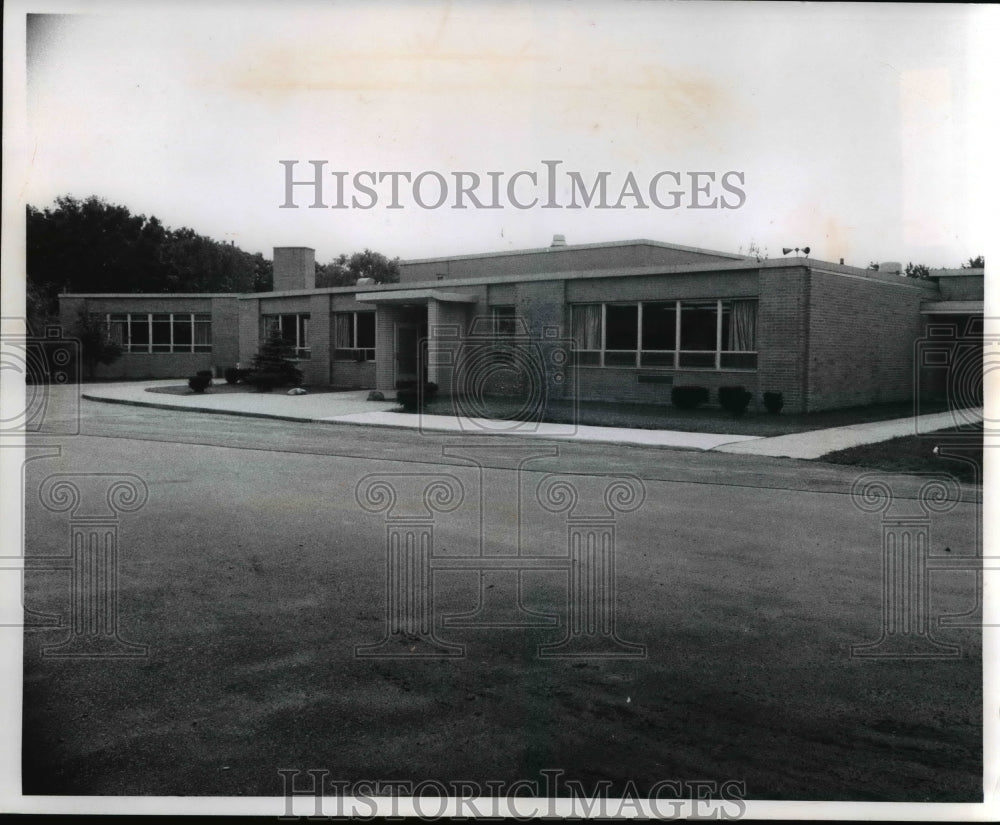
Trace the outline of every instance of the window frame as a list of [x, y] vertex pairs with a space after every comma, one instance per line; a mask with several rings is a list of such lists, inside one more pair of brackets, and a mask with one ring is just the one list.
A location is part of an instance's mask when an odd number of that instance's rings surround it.
[[[333, 332], [333, 361], [355, 361], [359, 362], [374, 361], [377, 347], [377, 332], [376, 313], [372, 310], [350, 310], [331, 313], [334, 327]], [[351, 317], [350, 332], [352, 347], [337, 347], [336, 333], [337, 317]], [[363, 315], [372, 317], [372, 329], [373, 339], [371, 347], [359, 347], [359, 317]]]
[[[192, 312], [115, 312], [93, 313], [101, 320], [108, 335], [122, 346], [123, 354], [203, 354], [212, 352], [212, 328], [211, 313], [190, 311]], [[185, 321], [190, 331], [189, 341], [183, 345], [175, 342], [175, 324], [184, 325]], [[168, 331], [167, 341], [153, 341], [157, 323]], [[198, 344], [198, 328], [208, 329], [208, 344]], [[134, 342], [133, 328], [137, 331], [141, 328], [145, 330], [145, 340], [142, 344]], [[115, 324], [122, 333], [120, 341], [115, 331]]]
[[[309, 341], [309, 331], [310, 313], [293, 313], [269, 313], [261, 315], [263, 337], [268, 337], [275, 331], [279, 332], [293, 348], [295, 353], [293, 360], [309, 360], [311, 356], [311, 347]], [[285, 335], [284, 318], [294, 318], [295, 333], [294, 338], [289, 338]]]
[[[728, 305], [729, 323], [732, 324], [732, 303], [751, 300], [759, 310], [759, 299], [756, 295], [746, 297], [665, 299], [600, 302], [583, 302], [571, 304], [570, 326], [571, 334], [576, 328], [575, 314], [578, 308], [600, 306], [600, 323], [599, 348], [574, 348], [577, 367], [688, 371], [722, 371], [755, 372], [758, 368], [759, 349], [748, 350], [724, 350], [723, 329], [723, 317]], [[714, 304], [715, 320], [714, 348], [699, 350], [682, 349], [683, 306]], [[613, 363], [617, 360], [630, 360], [621, 357], [633, 352], [632, 350], [608, 349], [608, 306], [637, 306], [636, 335], [636, 349], [630, 363]], [[674, 304], [674, 348], [670, 350], [644, 348], [643, 336], [646, 307], [653, 304], [662, 305]], [[723, 365], [728, 357], [737, 356], [752, 360], [753, 366], [741, 366]], [[711, 363], [695, 364], [699, 357], [706, 360], [710, 357]], [[664, 361], [669, 359], [669, 363], [650, 363], [654, 360]], [[613, 356], [609, 364], [609, 352]]]

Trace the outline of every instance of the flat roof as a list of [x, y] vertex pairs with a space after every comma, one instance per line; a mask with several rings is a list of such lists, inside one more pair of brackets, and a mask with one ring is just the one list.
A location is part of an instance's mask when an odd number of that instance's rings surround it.
[[933, 282], [807, 258], [780, 258], [766, 260], [744, 259], [721, 262], [650, 265], [597, 270], [574, 270], [559, 272], [499, 275], [489, 275], [452, 279], [443, 282], [439, 280], [325, 288], [265, 293], [248, 293], [238, 296], [242, 301], [276, 297], [298, 297], [320, 294], [351, 294], [361, 292], [372, 295], [396, 290], [441, 289], [444, 284], [451, 288], [562, 280], [583, 280], [727, 271], [732, 272], [765, 269], [780, 269], [804, 267], [825, 274], [874, 281], [898, 287], [925, 291], [937, 289]]
[[982, 314], [984, 311], [984, 301], [939, 301], [937, 302], [923, 302], [920, 309], [921, 314]]
[[561, 251], [572, 251], [605, 248], [618, 248], [630, 246], [650, 246], [679, 251], [689, 252], [736, 260], [756, 260], [751, 257], [742, 255], [645, 239], [633, 239], [633, 240], [566, 245], [459, 255], [455, 255], [405, 260], [399, 260], [400, 265], [422, 264], [525, 255], [538, 254]]
[[[223, 293], [183, 293], [162, 292], [158, 293], [60, 293], [57, 298], [135, 298], [178, 299], [201, 298], [237, 298], [244, 294], [235, 292]], [[270, 293], [258, 293], [262, 294], [272, 294]]]
[[932, 278], [947, 277], [984, 277], [985, 268], [963, 268], [955, 269], [949, 268], [947, 269], [930, 269], [928, 277]]

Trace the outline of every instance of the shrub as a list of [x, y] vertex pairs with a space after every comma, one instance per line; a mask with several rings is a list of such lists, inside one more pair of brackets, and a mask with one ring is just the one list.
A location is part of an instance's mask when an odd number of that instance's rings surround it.
[[397, 403], [401, 404], [406, 412], [418, 412], [435, 396], [438, 390], [438, 385], [433, 382], [427, 382], [421, 387], [414, 381], [402, 381], [397, 383]]
[[683, 409], [693, 409], [703, 403], [707, 403], [710, 397], [708, 389], [702, 386], [680, 385], [674, 386], [671, 390], [671, 401], [674, 406]]
[[774, 414], [778, 414], [782, 410], [784, 403], [782, 392], [763, 392], [763, 403], [768, 412]]
[[196, 393], [202, 393], [211, 385], [212, 379], [210, 372], [207, 374], [200, 372], [194, 376], [189, 377], [188, 381], [188, 385], [191, 390]]
[[753, 395], [742, 386], [725, 386], [718, 389], [718, 400], [721, 407], [735, 416], [740, 416], [744, 414]]
[[280, 333], [274, 333], [261, 346], [253, 361], [253, 368], [244, 375], [243, 380], [247, 383], [254, 386], [261, 392], [267, 392], [277, 387], [298, 386], [302, 383], [303, 375], [293, 361], [294, 347], [282, 337]]
[[207, 377], [211, 380], [214, 376], [213, 370], [201, 370], [196, 373], [197, 376]]

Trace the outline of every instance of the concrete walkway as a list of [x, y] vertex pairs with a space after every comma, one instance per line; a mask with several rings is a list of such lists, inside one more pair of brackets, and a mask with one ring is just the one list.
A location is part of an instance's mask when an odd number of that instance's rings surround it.
[[975, 423], [982, 420], [983, 409], [979, 408], [874, 422], [759, 439], [751, 443], [736, 443], [720, 445], [717, 449], [722, 452], [803, 459], [816, 459], [830, 452], [861, 445], [881, 442], [902, 436], [923, 434], [958, 425]]
[[756, 436], [588, 426], [491, 420], [465, 417], [389, 412], [399, 406], [395, 401], [367, 402], [368, 391], [320, 392], [291, 397], [283, 392], [263, 393], [208, 393], [197, 395], [178, 395], [148, 392], [147, 388], [184, 386], [183, 379], [85, 385], [82, 391], [83, 399], [151, 407], [324, 423], [375, 426], [411, 429], [423, 432], [466, 433], [473, 435], [497, 435], [510, 434], [527, 437], [700, 450], [711, 450], [723, 444], [756, 440]]
[[367, 401], [368, 391], [320, 392], [291, 397], [283, 392], [265, 393], [212, 393], [187, 395], [147, 392], [148, 388], [184, 386], [181, 379], [86, 385], [82, 390], [82, 397], [90, 400], [162, 408], [311, 422], [415, 429], [424, 432], [450, 432], [474, 435], [512, 435], [576, 441], [729, 452], [741, 454], [813, 459], [835, 450], [897, 437], [982, 420], [982, 409], [905, 418], [767, 438], [740, 435], [491, 420], [462, 417], [390, 412], [399, 406], [394, 400], [379, 402]]

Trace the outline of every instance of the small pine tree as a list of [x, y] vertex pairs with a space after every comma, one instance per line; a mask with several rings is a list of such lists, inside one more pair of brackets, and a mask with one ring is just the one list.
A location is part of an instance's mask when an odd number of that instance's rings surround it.
[[298, 386], [302, 380], [302, 373], [296, 366], [294, 361], [295, 349], [291, 343], [282, 337], [281, 332], [273, 332], [261, 345], [252, 362], [252, 370], [246, 381], [256, 386], [263, 392], [275, 387], [288, 386]]

